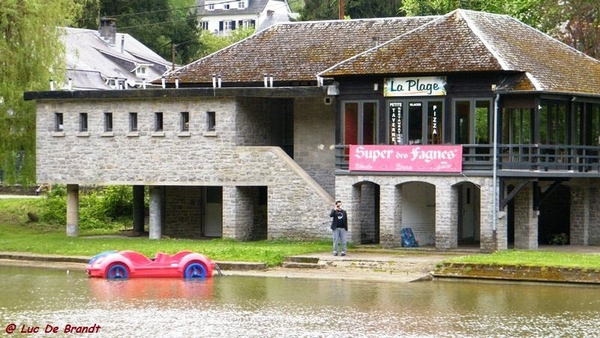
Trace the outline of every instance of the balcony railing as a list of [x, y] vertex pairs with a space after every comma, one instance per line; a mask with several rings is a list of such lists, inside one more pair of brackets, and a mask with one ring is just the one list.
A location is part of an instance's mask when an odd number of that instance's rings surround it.
[[[529, 144], [498, 144], [498, 171], [528, 171], [559, 172], [600, 173], [599, 157], [600, 151], [600, 146], [543, 145]], [[463, 150], [462, 167], [463, 171], [493, 171], [493, 145], [485, 144], [463, 144]], [[349, 145], [337, 145], [335, 151], [335, 159], [336, 169], [349, 170]]]

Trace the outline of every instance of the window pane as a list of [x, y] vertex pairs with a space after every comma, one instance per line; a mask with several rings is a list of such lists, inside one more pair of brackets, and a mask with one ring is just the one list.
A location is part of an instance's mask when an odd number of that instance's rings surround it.
[[347, 145], [352, 144], [358, 144], [358, 103], [354, 102], [352, 103], [345, 103], [344, 108], [344, 128], [343, 143]]
[[408, 134], [409, 144], [421, 144], [423, 139], [423, 102], [409, 102], [408, 121]]
[[377, 135], [377, 104], [372, 102], [368, 102], [363, 104], [363, 113], [362, 138], [363, 136], [362, 144], [375, 144]]
[[455, 144], [471, 144], [470, 137], [470, 101], [457, 101], [455, 104]]
[[491, 108], [491, 101], [476, 101], [475, 108], [475, 144], [490, 144], [491, 142], [490, 122]]

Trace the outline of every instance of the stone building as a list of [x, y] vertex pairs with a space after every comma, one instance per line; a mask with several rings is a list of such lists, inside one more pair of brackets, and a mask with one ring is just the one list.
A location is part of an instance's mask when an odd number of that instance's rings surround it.
[[[25, 98], [37, 102], [38, 182], [67, 184], [69, 194], [67, 234], [74, 235], [77, 229], [77, 194], [79, 185], [132, 185], [136, 202], [135, 227], [140, 228], [140, 204], [145, 186], [150, 188], [150, 238], [168, 236], [233, 238], [237, 240], [330, 238], [328, 212], [336, 198], [343, 201], [349, 215], [349, 236], [354, 243], [377, 243], [387, 247], [399, 246], [402, 228], [411, 228], [420, 244], [445, 249], [477, 244], [484, 252], [512, 248], [532, 249], [558, 239], [579, 245], [600, 245], [600, 168], [598, 160], [600, 126], [600, 62], [508, 16], [461, 10], [442, 16], [284, 23], [274, 26], [167, 75], [164, 88], [139, 90], [31, 92]], [[56, 120], [64, 121], [64, 128], [58, 131]], [[85, 119], [87, 130], [80, 128]]]

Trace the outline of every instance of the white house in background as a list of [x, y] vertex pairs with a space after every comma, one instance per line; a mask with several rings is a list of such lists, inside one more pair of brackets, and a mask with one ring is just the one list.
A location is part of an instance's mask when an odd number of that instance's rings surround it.
[[151, 81], [161, 77], [164, 73], [171, 70], [172, 63], [166, 60], [130, 35], [116, 32], [115, 20], [110, 18], [101, 18], [98, 30], [71, 28], [64, 28], [65, 33], [62, 37], [66, 48], [66, 78], [62, 84], [55, 86], [63, 89], [82, 90], [101, 90], [137, 88], [149, 85]]
[[203, 29], [212, 32], [217, 35], [229, 35], [234, 29], [253, 27], [258, 31], [280, 22], [289, 22], [294, 16], [286, 0], [196, 0], [196, 3], [198, 11], [199, 21]]

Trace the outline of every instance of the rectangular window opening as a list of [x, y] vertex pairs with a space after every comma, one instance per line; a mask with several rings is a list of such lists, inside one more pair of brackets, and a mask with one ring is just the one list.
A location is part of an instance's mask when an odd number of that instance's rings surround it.
[[161, 112], [156, 112], [155, 115], [155, 131], [160, 132], [158, 131], [163, 131], [163, 113]]
[[134, 112], [131, 112], [129, 115], [129, 131], [131, 132], [135, 132], [139, 131], [138, 128], [138, 114]]
[[207, 112], [207, 127], [208, 131], [215, 131], [216, 125], [216, 112], [212, 111], [208, 111], [210, 112]]
[[112, 113], [108, 112], [107, 112], [105, 113], [104, 114], [104, 131], [107, 132], [112, 132], [113, 130], [113, 117]]
[[63, 132], [64, 130], [64, 117], [63, 113], [55, 113], [55, 126], [54, 128], [56, 132]]
[[88, 114], [86, 113], [80, 113], [79, 116], [79, 131], [82, 132], [87, 132], [88, 130]]
[[180, 116], [181, 130], [183, 132], [189, 132], [190, 115], [189, 112], [181, 112]]

